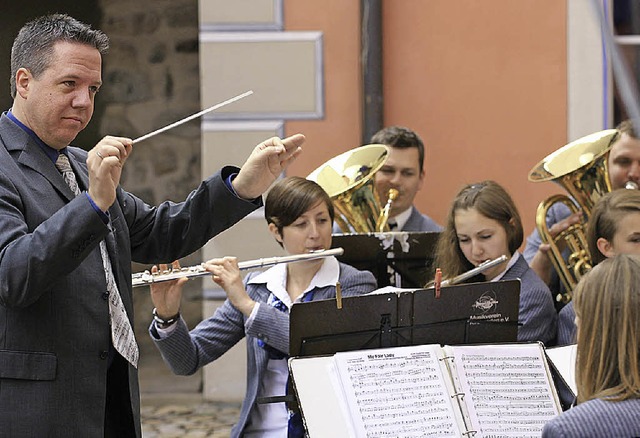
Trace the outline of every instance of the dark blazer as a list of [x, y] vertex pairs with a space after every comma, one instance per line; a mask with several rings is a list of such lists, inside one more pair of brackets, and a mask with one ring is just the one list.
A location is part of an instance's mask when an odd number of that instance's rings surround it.
[[543, 341], [547, 346], [555, 344], [557, 324], [557, 316], [549, 288], [529, 266], [522, 255], [518, 253], [518, 258], [513, 266], [509, 268], [501, 280], [521, 279], [521, 288], [519, 304], [519, 315], [518, 319], [519, 325], [517, 340], [521, 342], [526, 341]]
[[[105, 391], [110, 340], [109, 315], [105, 279], [98, 242], [105, 238], [119, 290], [130, 320], [133, 314], [131, 275], [131, 261], [146, 263], [168, 262], [186, 256], [204, 245], [211, 237], [230, 226], [260, 205], [238, 199], [226, 187], [222, 178], [236, 169], [226, 169], [203, 182], [182, 204], [166, 202], [157, 207], [152, 207], [118, 187], [116, 201], [109, 210], [110, 222], [107, 226], [91, 205], [85, 192], [75, 198], [52, 161], [32, 138], [3, 114], [0, 121], [0, 437], [103, 437], [105, 406]], [[81, 188], [88, 188], [87, 152], [74, 147], [68, 147], [68, 156]], [[137, 436], [141, 435], [137, 370], [129, 365], [129, 389]]]
[[[261, 304], [251, 326], [245, 331], [246, 317], [226, 300], [222, 306], [215, 311], [214, 315], [198, 324], [190, 333], [184, 321], [180, 320], [175, 330], [166, 338], [160, 340], [153, 322], [150, 328], [151, 336], [160, 350], [165, 361], [176, 374], [185, 375], [192, 374], [197, 370], [221, 356], [243, 338], [247, 336], [247, 386], [239, 420], [231, 432], [231, 437], [241, 437], [248, 420], [251, 409], [255, 406], [259, 388], [266, 371], [269, 358], [266, 350], [258, 345], [259, 340], [284, 353], [289, 352], [289, 314], [266, 304], [271, 293], [267, 288], [266, 283], [248, 284], [251, 274], [244, 279], [247, 291], [253, 300]], [[360, 271], [348, 265], [340, 263], [339, 279], [343, 296], [353, 296], [368, 293], [377, 288], [374, 276], [369, 271]], [[335, 286], [314, 289], [313, 301], [335, 298]]]

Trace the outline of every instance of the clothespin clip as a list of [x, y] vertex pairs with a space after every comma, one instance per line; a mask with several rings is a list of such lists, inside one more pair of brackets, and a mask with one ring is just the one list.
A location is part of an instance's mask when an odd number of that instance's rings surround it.
[[442, 279], [442, 272], [440, 268], [436, 268], [434, 282], [435, 298], [438, 299], [440, 298], [441, 287]]
[[338, 309], [342, 309], [342, 299], [341, 286], [340, 282], [337, 282], [336, 285], [336, 301], [337, 307]]

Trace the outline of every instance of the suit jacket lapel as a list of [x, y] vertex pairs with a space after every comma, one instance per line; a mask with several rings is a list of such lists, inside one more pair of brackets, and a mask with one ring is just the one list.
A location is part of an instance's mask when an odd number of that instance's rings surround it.
[[44, 176], [54, 187], [61, 195], [69, 201], [75, 196], [64, 180], [61, 174], [39, 145], [22, 129], [7, 117], [3, 114], [0, 120], [0, 126], [8, 138], [2, 140], [11, 155], [19, 154], [17, 159], [18, 163], [30, 168]]

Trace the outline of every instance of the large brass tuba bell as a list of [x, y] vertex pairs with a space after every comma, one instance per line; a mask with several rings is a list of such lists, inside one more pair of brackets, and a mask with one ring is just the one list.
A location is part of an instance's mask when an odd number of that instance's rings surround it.
[[374, 187], [373, 176], [383, 165], [388, 154], [387, 146], [380, 144], [372, 144], [359, 147], [336, 156], [320, 166], [307, 176], [308, 179], [316, 182], [327, 192], [333, 201], [336, 212], [335, 221], [344, 233], [363, 233], [389, 230], [387, 223], [389, 207], [382, 208], [380, 199]]
[[[586, 221], [571, 226], [553, 238], [550, 233], [546, 223], [547, 211], [557, 202], [565, 204], [573, 214], [579, 210], [577, 204], [588, 221], [595, 203], [602, 196], [612, 190], [608, 172], [608, 159], [611, 146], [619, 137], [619, 131], [610, 129], [588, 135], [566, 145], [547, 156], [530, 171], [529, 180], [534, 182], [553, 181], [562, 186], [572, 198], [562, 195], [554, 195], [539, 204], [536, 215], [536, 226], [543, 242], [550, 245], [550, 258], [566, 290], [564, 294], [558, 295], [557, 300], [567, 303], [571, 300], [571, 293], [582, 276], [590, 270], [592, 265], [585, 234]], [[568, 249], [569, 255], [566, 263], [562, 255], [561, 245]]]

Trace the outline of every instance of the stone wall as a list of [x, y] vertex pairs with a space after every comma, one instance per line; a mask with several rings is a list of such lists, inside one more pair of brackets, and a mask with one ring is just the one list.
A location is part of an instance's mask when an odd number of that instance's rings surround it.
[[[198, 36], [198, 0], [100, 0], [103, 21], [99, 27], [111, 38], [111, 49], [104, 59], [103, 76], [103, 87], [98, 97], [99, 103], [103, 108], [102, 117], [92, 123], [99, 123], [100, 135], [120, 135], [135, 138], [179, 120], [200, 110]], [[137, 144], [123, 171], [121, 182], [123, 187], [154, 206], [165, 200], [181, 201], [201, 181], [200, 150], [200, 120], [195, 120]], [[135, 330], [141, 349], [141, 375], [143, 392], [145, 388], [145, 364], [161, 360], [147, 333], [152, 308], [148, 288], [135, 288]], [[187, 286], [181, 310], [191, 327], [201, 319], [200, 281], [190, 281]], [[183, 265], [197, 264], [202, 260], [199, 252], [182, 260]], [[200, 382], [197, 375], [192, 384], [193, 388], [199, 390]], [[147, 267], [134, 264], [134, 273]]]

